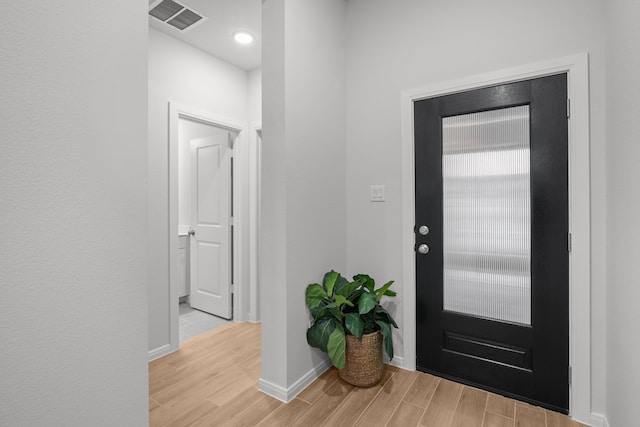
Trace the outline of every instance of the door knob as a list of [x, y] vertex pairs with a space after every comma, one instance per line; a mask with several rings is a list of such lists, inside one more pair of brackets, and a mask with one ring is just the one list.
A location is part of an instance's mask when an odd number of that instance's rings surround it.
[[429, 251], [429, 246], [425, 244], [422, 244], [418, 246], [417, 251], [421, 254], [427, 254]]
[[424, 225], [423, 225], [418, 228], [418, 230], [419, 234], [423, 235], [427, 235], [429, 232], [430, 231], [428, 226]]
[[188, 235], [191, 236], [195, 235], [195, 231], [196, 230], [190, 229], [189, 228]]

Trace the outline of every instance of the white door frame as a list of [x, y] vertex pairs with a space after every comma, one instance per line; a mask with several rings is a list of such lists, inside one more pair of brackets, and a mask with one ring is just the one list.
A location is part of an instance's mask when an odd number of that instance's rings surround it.
[[250, 291], [248, 320], [252, 322], [260, 322], [259, 293], [259, 245], [260, 215], [260, 203], [262, 155], [262, 126], [261, 122], [252, 122], [249, 127], [249, 183], [248, 187], [249, 191], [249, 248], [250, 254], [249, 281]]
[[179, 331], [178, 324], [179, 298], [175, 284], [178, 280], [178, 175], [179, 119], [186, 119], [191, 120], [236, 132], [237, 136], [233, 146], [234, 166], [233, 208], [234, 216], [233, 240], [234, 238], [233, 257], [234, 284], [233, 311], [234, 320], [244, 321], [245, 306], [243, 296], [249, 289], [244, 289], [244, 265], [247, 261], [241, 257], [244, 249], [243, 238], [246, 232], [245, 215], [241, 206], [241, 189], [244, 184], [242, 177], [246, 175], [243, 170], [246, 164], [246, 122], [233, 119], [170, 101], [169, 109], [169, 239], [169, 353], [179, 349]]
[[416, 370], [416, 311], [414, 233], [415, 219], [414, 133], [413, 102], [417, 100], [501, 84], [566, 72], [568, 79], [568, 92], [571, 108], [569, 125], [569, 228], [572, 238], [572, 248], [569, 260], [569, 314], [570, 332], [569, 355], [572, 372], [571, 378], [569, 411], [573, 418], [584, 423], [591, 422], [590, 282], [590, 186], [588, 54], [584, 53], [447, 82], [440, 82], [429, 86], [401, 91], [402, 194], [402, 224], [403, 334], [402, 345], [404, 352], [403, 368]]

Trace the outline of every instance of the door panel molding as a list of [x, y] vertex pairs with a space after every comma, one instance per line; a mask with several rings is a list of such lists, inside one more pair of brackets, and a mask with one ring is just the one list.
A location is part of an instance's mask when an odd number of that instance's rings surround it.
[[573, 374], [570, 389], [569, 412], [574, 419], [586, 423], [591, 420], [591, 360], [590, 337], [590, 189], [588, 59], [587, 53], [583, 53], [451, 81], [439, 82], [429, 86], [401, 91], [402, 210], [402, 240], [403, 316], [402, 320], [403, 336], [402, 342], [404, 369], [416, 370], [416, 310], [414, 234], [415, 218], [415, 196], [413, 102], [422, 99], [561, 73], [567, 73], [569, 98], [571, 102], [571, 116], [569, 122], [569, 229], [572, 236], [572, 246], [569, 261], [569, 317], [570, 329], [569, 356]]
[[444, 350], [481, 359], [490, 360], [495, 360], [504, 365], [531, 371], [531, 348], [515, 346], [510, 344], [505, 344], [500, 342], [487, 340], [451, 332], [444, 330]]

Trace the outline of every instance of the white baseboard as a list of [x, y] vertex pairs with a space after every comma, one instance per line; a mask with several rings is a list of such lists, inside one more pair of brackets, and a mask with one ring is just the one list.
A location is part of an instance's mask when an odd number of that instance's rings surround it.
[[258, 385], [258, 389], [262, 392], [285, 403], [288, 403], [292, 400], [302, 391], [313, 382], [331, 366], [330, 360], [327, 359], [309, 371], [288, 388], [284, 388], [278, 385], [269, 382], [261, 378]]
[[590, 424], [593, 427], [609, 427], [608, 421], [606, 417], [604, 415], [596, 413], [591, 413]]
[[268, 395], [269, 396], [281, 401], [285, 403], [289, 403], [287, 396], [288, 394], [286, 389], [260, 378], [258, 385], [258, 390]]
[[397, 367], [402, 369], [406, 369], [404, 363], [404, 358], [402, 357], [394, 356], [394, 357], [391, 361], [385, 360], [385, 363], [388, 363], [389, 365]]
[[301, 392], [308, 386], [312, 383], [326, 371], [331, 365], [330, 359], [327, 359], [322, 362], [316, 366], [306, 374], [295, 382], [288, 390], [288, 401], [292, 400]]
[[148, 361], [150, 362], [154, 360], [164, 356], [171, 353], [170, 344], [167, 344], [162, 346], [155, 349], [149, 351], [148, 354]]

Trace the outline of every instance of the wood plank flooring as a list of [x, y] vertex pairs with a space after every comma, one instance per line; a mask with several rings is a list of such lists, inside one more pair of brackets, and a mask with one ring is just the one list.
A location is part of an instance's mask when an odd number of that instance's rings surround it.
[[243, 323], [231, 323], [182, 343], [179, 351], [149, 363], [149, 410], [151, 426], [258, 426], [262, 427], [275, 426], [359, 426], [510, 427], [575, 427], [583, 425], [563, 415], [423, 373], [407, 371], [386, 365], [381, 384], [365, 389], [354, 387], [340, 380], [336, 368], [331, 368], [287, 405], [260, 392], [256, 388], [260, 375], [260, 350], [261, 332], [259, 324]]

